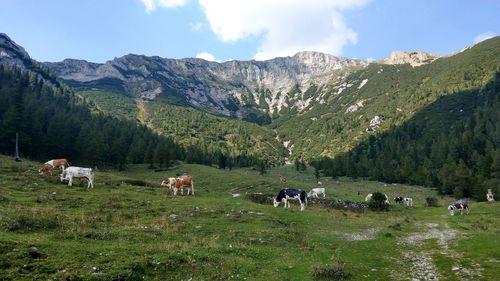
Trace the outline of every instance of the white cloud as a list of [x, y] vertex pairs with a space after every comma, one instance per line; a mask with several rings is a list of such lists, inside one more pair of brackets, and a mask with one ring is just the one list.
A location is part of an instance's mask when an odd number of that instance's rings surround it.
[[495, 34], [491, 32], [487, 32], [480, 34], [475, 37], [474, 40], [474, 44], [476, 44], [485, 40], [495, 37]]
[[170, 8], [181, 7], [185, 5], [189, 0], [140, 0], [144, 5], [146, 8], [146, 12], [149, 13], [153, 12], [155, 10], [159, 7], [166, 8]]
[[279, 56], [288, 56], [304, 50], [318, 51], [336, 55], [340, 55], [343, 48], [348, 44], [357, 44], [357, 34], [345, 22], [342, 12], [347, 9], [364, 7], [370, 0], [276, 0], [271, 1], [267, 0], [199, 0], [212, 30], [222, 42], [234, 42], [251, 38], [257, 38], [260, 44], [254, 58], [259, 60], [268, 59]]
[[214, 55], [211, 54], [207, 52], [201, 52], [203, 53], [198, 53], [196, 56], [196, 58], [205, 59], [203, 60], [212, 61], [217, 61], [214, 56]]

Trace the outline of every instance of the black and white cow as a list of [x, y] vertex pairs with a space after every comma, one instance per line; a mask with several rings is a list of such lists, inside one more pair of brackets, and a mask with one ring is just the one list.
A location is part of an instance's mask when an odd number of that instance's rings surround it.
[[93, 188], [94, 176], [95, 176], [94, 171], [90, 168], [84, 168], [72, 166], [64, 170], [60, 177], [61, 183], [65, 180], [69, 181], [68, 182], [68, 186], [72, 186], [73, 177], [74, 178], [85, 178], [88, 180], [88, 184], [87, 188]]
[[456, 202], [455, 203], [448, 206], [448, 209], [451, 215], [453, 216], [456, 210], [460, 210], [460, 213], [462, 216], [465, 210], [466, 214], [469, 214], [469, 209], [468, 204], [467, 202], [463, 200], [460, 200]]
[[304, 191], [300, 189], [286, 188], [287, 189], [282, 189], [274, 199], [273, 203], [274, 207], [278, 207], [281, 202], [283, 202], [285, 208], [289, 208], [291, 204], [287, 201], [291, 199], [293, 200], [297, 200], [300, 202], [301, 210], [302, 211], [304, 210], [305, 206], [307, 203], [306, 195], [305, 191]]
[[405, 199], [401, 196], [398, 196], [394, 198], [395, 203], [398, 204], [403, 204], [403, 199]]

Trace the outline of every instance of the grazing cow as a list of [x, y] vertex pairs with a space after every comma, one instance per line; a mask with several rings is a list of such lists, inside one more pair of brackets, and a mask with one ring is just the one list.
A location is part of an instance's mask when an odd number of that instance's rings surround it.
[[313, 198], [318, 198], [320, 194], [322, 194], [324, 199], [326, 195], [326, 191], [325, 188], [323, 188], [317, 187], [319, 188], [314, 188], [309, 192], [308, 192], [307, 196], [308, 198], [315, 197]]
[[403, 199], [406, 206], [408, 207], [412, 207], [413, 205], [413, 199], [409, 197], [406, 197]]
[[403, 202], [404, 198], [400, 196], [398, 196], [394, 198], [395, 203], [398, 204], [403, 204]]
[[188, 196], [191, 191], [191, 195], [194, 195], [194, 182], [192, 176], [186, 175], [187, 176], [183, 176], [175, 178], [175, 182], [172, 188], [173, 188], [174, 192], [174, 195], [177, 195], [177, 191], [180, 190], [181, 190], [181, 195], [183, 195], [183, 191], [184, 187], [187, 187], [187, 194]]
[[73, 177], [74, 178], [85, 178], [88, 180], [88, 184], [87, 188], [93, 188], [94, 175], [94, 171], [90, 168], [85, 168], [77, 167], [71, 166], [73, 167], [69, 167], [62, 172], [60, 179], [62, 183], [64, 180], [68, 180], [68, 186], [72, 186]]
[[[367, 202], [371, 200], [372, 200], [373, 194], [371, 193], [369, 194], [365, 197], [365, 201]], [[384, 195], [386, 199], [384, 202], [384, 203], [388, 205], [389, 204], [390, 204], [388, 197], [385, 193]]]
[[274, 199], [273, 202], [274, 207], [278, 207], [281, 202], [283, 202], [285, 208], [289, 208], [291, 204], [287, 201], [291, 199], [292, 199], [300, 201], [301, 211], [305, 210], [304, 209], [307, 202], [306, 195], [305, 191], [304, 191], [300, 189], [286, 188], [287, 189], [282, 189]]
[[175, 177], [170, 177], [168, 178], [164, 178], [162, 182], [161, 181], [161, 186], [166, 186], [170, 189], [172, 189], [174, 187], [176, 179]]
[[54, 159], [46, 162], [42, 165], [38, 171], [41, 175], [49, 172], [52, 176], [52, 171], [61, 168], [63, 172], [69, 165], [67, 159]]
[[455, 211], [456, 210], [460, 210], [460, 214], [463, 215], [465, 209], [466, 214], [469, 214], [469, 209], [468, 204], [467, 202], [463, 200], [460, 200], [448, 206], [449, 213], [453, 216]]

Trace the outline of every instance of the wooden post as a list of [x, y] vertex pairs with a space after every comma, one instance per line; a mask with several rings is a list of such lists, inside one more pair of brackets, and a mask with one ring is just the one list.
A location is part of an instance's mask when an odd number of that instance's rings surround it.
[[16, 133], [16, 137], [15, 152], [15, 160], [16, 162], [20, 162], [21, 160], [19, 156], [19, 152], [18, 139], [18, 133]]

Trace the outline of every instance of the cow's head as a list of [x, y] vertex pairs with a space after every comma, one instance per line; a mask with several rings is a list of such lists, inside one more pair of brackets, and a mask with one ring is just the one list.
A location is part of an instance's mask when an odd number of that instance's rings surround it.
[[452, 215], [454, 215], [454, 210], [455, 212], [456, 208], [454, 205], [450, 205], [449, 204], [448, 209], [450, 213], [450, 215], [454, 216]]
[[60, 181], [63, 182], [65, 180], [67, 180], [67, 172], [68, 174], [67, 170], [65, 170], [61, 173], [60, 177]]
[[43, 164], [39, 169], [38, 171], [40, 175], [44, 175], [42, 174], [50, 172], [52, 171], [52, 166], [47, 164]]
[[276, 196], [274, 199], [273, 197], [273, 203], [274, 207], [278, 207], [281, 202], [276, 200]]

